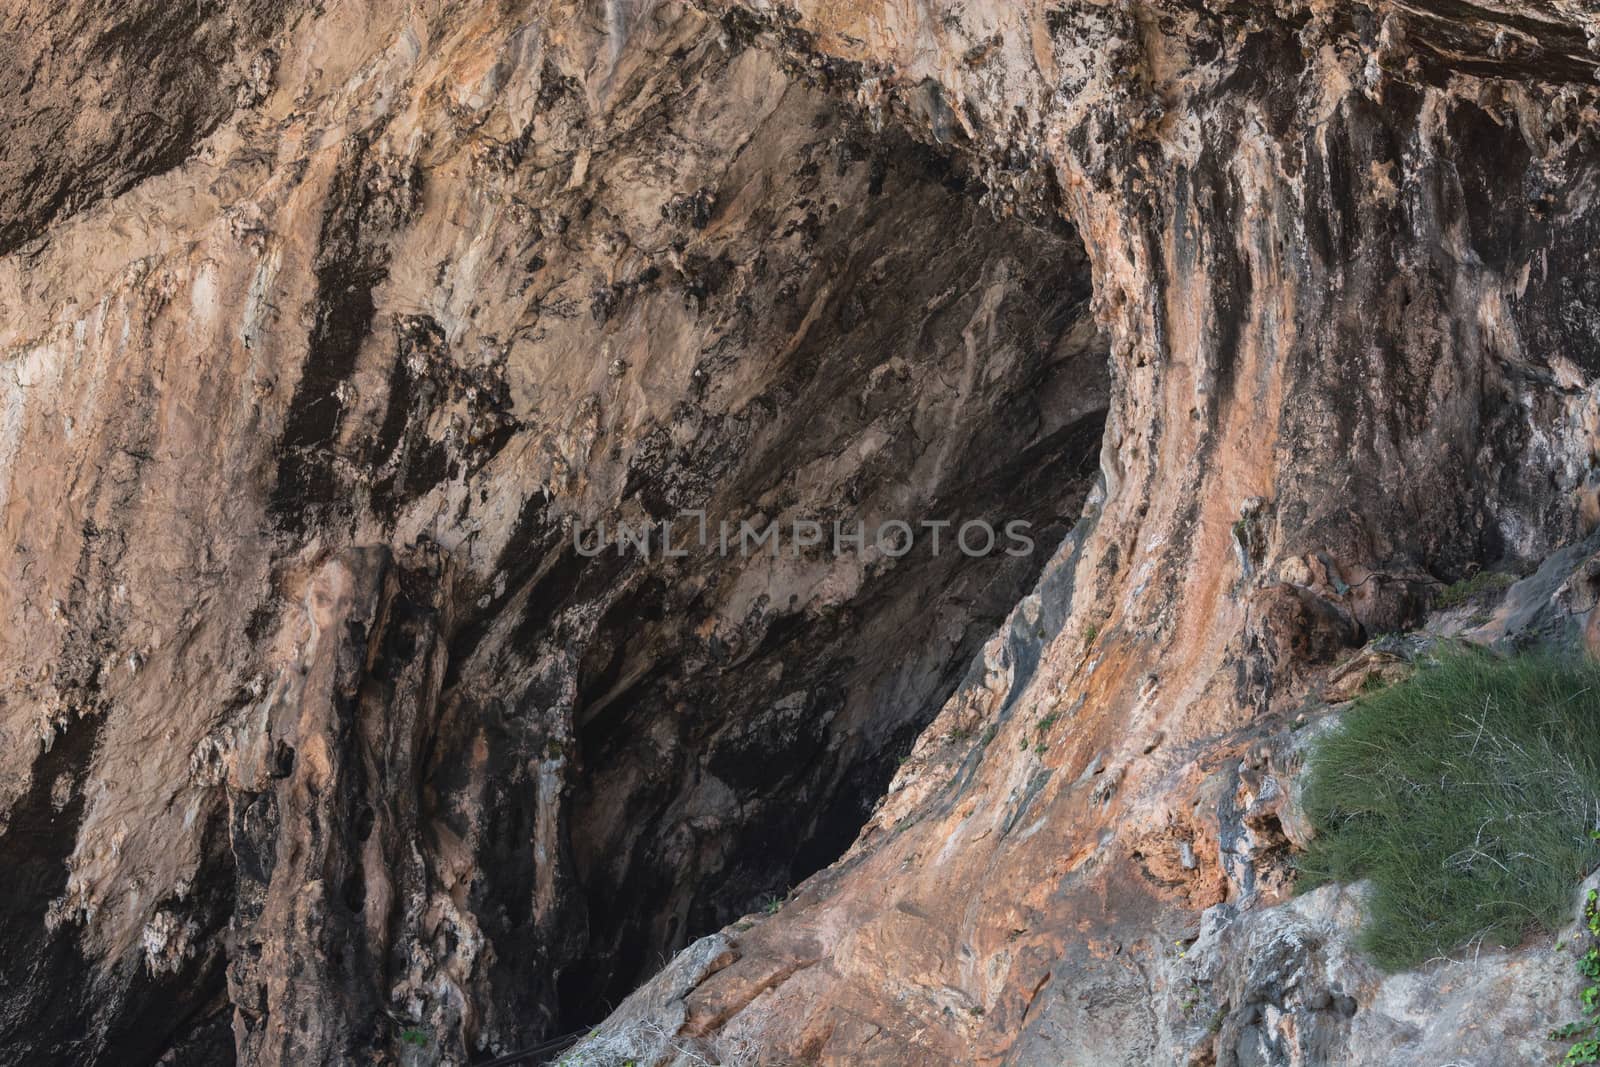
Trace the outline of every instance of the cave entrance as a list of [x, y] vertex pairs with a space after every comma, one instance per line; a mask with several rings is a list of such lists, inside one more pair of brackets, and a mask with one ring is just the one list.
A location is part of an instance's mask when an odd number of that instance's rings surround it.
[[[587, 918], [585, 947], [559, 970], [559, 1031], [593, 1025], [688, 942], [780, 897], [847, 850], [913, 743], [962, 680], [980, 647], [1029, 588], [1080, 512], [1096, 476], [1109, 393], [1106, 351], [1090, 315], [1091, 270], [1077, 235], [1066, 225], [996, 220], [940, 157], [893, 134], [858, 143], [847, 120], [820, 99], [817, 142], [830, 150], [773, 160], [772, 201], [800, 208], [719, 222], [773, 248], [797, 222], [813, 221], [805, 269], [769, 270], [770, 284], [743, 294], [750, 318], [797, 340], [781, 348], [735, 343], [706, 355], [696, 373], [712, 380], [759, 360], [761, 388], [736, 408], [695, 418], [694, 441], [639, 470], [635, 483], [651, 514], [671, 512], [675, 485], [701, 478], [711, 485], [698, 500], [713, 527], [757, 515], [784, 520], [950, 522], [936, 551], [923, 526], [903, 558], [839, 558], [827, 543], [796, 558], [714, 553], [652, 568], [607, 608], [583, 654], [576, 715], [579, 754], [567, 836]], [[964, 522], [1026, 523], [1033, 550], [1014, 556], [1003, 532], [990, 552], [973, 556], [953, 544], [953, 532]]]

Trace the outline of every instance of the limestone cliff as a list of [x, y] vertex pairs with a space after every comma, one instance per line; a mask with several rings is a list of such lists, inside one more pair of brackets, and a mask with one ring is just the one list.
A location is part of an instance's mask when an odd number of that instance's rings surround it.
[[[24, 7], [7, 16], [0, 180], [0, 850], [0, 1063], [536, 1063], [596, 1027], [571, 1062], [1161, 1064], [1544, 1063], [1572, 978], [1546, 944], [1384, 976], [1350, 947], [1358, 901], [1335, 888], [1288, 900], [1301, 729], [1396, 656], [1367, 644], [1379, 634], [1470, 629], [1485, 642], [1582, 622], [1594, 604], [1595, 451], [1600, 447], [1600, 12], [1582, 0], [1177, 0], [407, 3], [131, 3]], [[585, 547], [584, 532], [681, 520], [721, 525], [1030, 522], [1033, 554], [788, 546], [778, 553]], [[1491, 619], [1439, 611], [1438, 589], [1486, 565], [1530, 575]]]

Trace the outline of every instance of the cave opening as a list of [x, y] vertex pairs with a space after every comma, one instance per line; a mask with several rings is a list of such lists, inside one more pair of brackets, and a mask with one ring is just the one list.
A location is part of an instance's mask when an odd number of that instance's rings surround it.
[[[686, 944], [776, 900], [849, 849], [915, 741], [969, 672], [977, 652], [1029, 589], [1076, 520], [1095, 481], [1110, 392], [1106, 347], [1091, 317], [1091, 269], [1077, 234], [1060, 220], [997, 219], [945, 158], [891, 131], [846, 151], [832, 175], [802, 168], [772, 179], [802, 184], [818, 202], [858, 195], [868, 204], [853, 227], [821, 227], [814, 267], [755, 310], [777, 318], [809, 309], [804, 338], [766, 366], [762, 390], [729, 416], [759, 423], [729, 462], [723, 441], [669, 450], [631, 478], [643, 495], [668, 472], [720, 467], [717, 481], [696, 501], [712, 522], [749, 516], [920, 522], [1028, 523], [1032, 551], [1009, 556], [1003, 540], [982, 556], [918, 538], [907, 556], [861, 563], [820, 550], [790, 561], [716, 556], [657, 564], [610, 602], [582, 653], [575, 715], [577, 751], [566, 836], [584, 903], [585, 945], [556, 976], [557, 1033], [597, 1023]], [[670, 492], [646, 509], [670, 511]]]

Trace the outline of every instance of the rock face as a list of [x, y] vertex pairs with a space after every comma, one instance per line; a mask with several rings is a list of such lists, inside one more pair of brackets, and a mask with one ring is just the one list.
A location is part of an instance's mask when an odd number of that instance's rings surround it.
[[[0, 734], [0, 853], [14, 870], [0, 905], [0, 1063], [471, 1063], [601, 1025], [576, 1062], [1259, 1064], [1530, 1061], [1568, 1013], [1570, 975], [1546, 944], [1384, 977], [1350, 949], [1356, 890], [1288, 902], [1298, 715], [1344, 698], [1384, 657], [1354, 650], [1378, 634], [1467, 624], [1429, 611], [1435, 590], [1483, 565], [1532, 572], [1480, 637], [1579, 626], [1596, 601], [1577, 541], [1593, 525], [1600, 400], [1599, 17], [1581, 3], [1301, 2], [820, 3], [216, 4], [156, 8], [140, 0], [117, 11], [41, 7], [9, 16], [0, 175]], [[1031, 523], [1032, 554], [952, 549], [965, 521]], [[876, 543], [884, 522], [948, 522], [943, 548]], [[718, 539], [777, 525], [784, 544], [723, 552]], [[835, 553], [834, 524], [870, 533]]]

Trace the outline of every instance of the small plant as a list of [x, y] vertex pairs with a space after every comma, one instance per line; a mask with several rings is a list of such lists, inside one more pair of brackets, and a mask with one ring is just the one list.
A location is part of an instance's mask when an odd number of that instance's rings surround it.
[[[1586, 897], [1583, 915], [1590, 942], [1587, 950], [1578, 960], [1577, 969], [1587, 983], [1579, 995], [1584, 1017], [1580, 1021], [1569, 1023], [1550, 1032], [1550, 1040], [1572, 1042], [1562, 1062], [1567, 1065], [1594, 1064], [1600, 1061], [1600, 893], [1591, 888]], [[1591, 830], [1591, 838], [1598, 836]]]
[[1050, 729], [1060, 718], [1059, 713], [1053, 712], [1041, 719], [1036, 728], [1038, 733], [1042, 734], [1047, 733]]
[[984, 730], [981, 736], [980, 743], [985, 746], [991, 743], [997, 735], [998, 731], [998, 725], [990, 723]]
[[426, 1047], [429, 1041], [428, 1032], [422, 1028], [413, 1027], [400, 1031], [399, 1040], [403, 1043], [419, 1048]]
[[1097, 623], [1091, 621], [1083, 628], [1083, 640], [1086, 645], [1092, 645], [1098, 637], [1101, 629]]
[[1373, 883], [1369, 920], [1362, 931], [1364, 946], [1385, 968], [1406, 968], [1480, 939], [1513, 945], [1531, 928], [1557, 929], [1566, 922], [1573, 887], [1600, 863], [1600, 845], [1590, 836], [1600, 809], [1600, 667], [1578, 658], [1533, 654], [1501, 659], [1485, 653], [1450, 651], [1404, 680], [1360, 697], [1338, 727], [1312, 748], [1303, 801], [1318, 835], [1300, 861], [1300, 889], [1367, 878]]
[[1600, 1062], [1600, 1040], [1588, 1039], [1573, 1044], [1564, 1058], [1563, 1063], [1569, 1065], [1586, 1065]]

